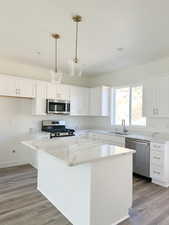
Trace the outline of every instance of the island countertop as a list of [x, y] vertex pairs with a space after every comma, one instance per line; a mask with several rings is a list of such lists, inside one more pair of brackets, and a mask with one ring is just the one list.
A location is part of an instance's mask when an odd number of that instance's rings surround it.
[[32, 149], [36, 151], [42, 151], [47, 153], [63, 161], [69, 166], [73, 166], [81, 164], [88, 163], [100, 160], [107, 158], [113, 157], [126, 154], [132, 154], [136, 152], [133, 150], [122, 147], [120, 147], [113, 145], [107, 144], [100, 140], [94, 140], [88, 137], [80, 137], [74, 136], [72, 137], [65, 137], [55, 139], [33, 140], [28, 141], [24, 141], [21, 143]]

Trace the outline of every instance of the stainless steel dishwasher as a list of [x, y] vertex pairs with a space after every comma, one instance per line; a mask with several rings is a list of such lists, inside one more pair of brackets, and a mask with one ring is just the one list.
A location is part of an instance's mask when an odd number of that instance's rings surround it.
[[133, 172], [136, 174], [138, 174], [148, 178], [150, 178], [150, 142], [146, 140], [143, 140], [131, 138], [126, 138], [125, 141], [125, 147], [127, 148], [136, 150], [136, 152], [133, 156]]

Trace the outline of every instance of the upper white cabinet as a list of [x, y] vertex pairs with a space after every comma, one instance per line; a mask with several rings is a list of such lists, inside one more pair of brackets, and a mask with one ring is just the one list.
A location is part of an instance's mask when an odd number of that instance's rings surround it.
[[47, 88], [47, 98], [50, 99], [56, 99], [57, 94], [56, 93], [56, 85], [51, 83], [48, 83]]
[[15, 93], [16, 95], [15, 84], [14, 79], [11, 79], [11, 77], [6, 75], [0, 75], [0, 95], [3, 96], [14, 96]]
[[110, 103], [110, 89], [109, 87], [102, 86], [100, 87], [91, 88], [90, 91], [90, 106], [89, 104], [90, 113], [88, 113], [92, 116], [109, 116], [109, 111], [110, 111], [109, 107]]
[[12, 96], [19, 97], [34, 98], [35, 96], [35, 82], [34, 80], [17, 77], [14, 76], [0, 75], [0, 95], [5, 96]]
[[71, 86], [70, 91], [71, 111], [71, 115], [80, 116], [85, 116], [89, 115], [89, 88], [73, 86]]
[[70, 87], [69, 85], [59, 84], [54, 84], [48, 83], [47, 90], [47, 98], [50, 99], [68, 100], [70, 100]]
[[39, 81], [37, 81], [36, 84], [36, 97], [34, 98], [32, 106], [33, 106], [33, 114], [36, 115], [46, 115], [46, 106], [47, 90], [47, 82]]
[[[66, 100], [71, 102], [71, 110], [70, 114], [76, 116], [109, 116], [109, 104], [110, 106], [109, 97], [109, 88], [104, 86], [100, 87], [92, 88], [81, 87], [77, 86], [73, 86], [62, 84], [53, 84], [48, 82], [28, 79], [14, 76], [0, 75], [0, 96], [24, 97], [25, 98], [33, 98], [33, 115], [46, 115], [46, 99]], [[166, 106], [164, 104], [163, 108]]]
[[61, 84], [62, 85], [57, 85], [57, 93], [58, 99], [65, 100], [70, 100], [70, 86], [69, 85]]
[[35, 87], [36, 81], [29, 79], [18, 78], [16, 82], [16, 89], [17, 89], [19, 94], [17, 94], [21, 97], [34, 98], [35, 96]]
[[148, 81], [144, 84], [143, 93], [143, 116], [148, 117], [169, 117], [169, 79], [168, 77], [164, 77], [164, 78], [155, 79]]

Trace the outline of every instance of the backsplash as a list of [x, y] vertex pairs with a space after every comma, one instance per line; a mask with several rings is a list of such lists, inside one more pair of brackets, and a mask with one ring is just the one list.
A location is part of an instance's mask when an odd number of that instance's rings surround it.
[[[169, 133], [169, 118], [147, 118], [147, 123], [146, 127], [132, 127], [128, 128], [130, 132], [131, 131], [144, 132], [162, 132]], [[94, 117], [90, 118], [90, 128], [101, 129], [107, 129], [105, 130], [115, 129], [115, 126], [111, 126], [111, 123], [110, 118], [106, 117]]]
[[13, 98], [5, 97], [0, 97], [0, 150], [1, 154], [0, 161], [0, 167], [7, 164], [8, 165], [14, 164], [18, 161], [21, 161], [20, 156], [21, 158], [21, 152], [24, 156], [24, 147], [20, 143], [31, 132], [39, 131], [41, 128], [41, 121], [47, 119], [66, 120], [66, 126], [71, 128], [80, 129], [84, 129], [88, 128], [89, 122], [89, 117], [81, 117], [59, 116], [32, 116], [32, 100], [30, 99]]

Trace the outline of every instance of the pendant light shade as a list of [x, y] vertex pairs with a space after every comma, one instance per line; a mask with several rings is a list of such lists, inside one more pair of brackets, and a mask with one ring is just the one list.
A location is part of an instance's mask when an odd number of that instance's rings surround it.
[[60, 35], [55, 33], [56, 34], [53, 34], [51, 35], [55, 42], [54, 45], [55, 43], [55, 53], [54, 68], [53, 68], [50, 70], [51, 82], [52, 83], [58, 84], [61, 83], [63, 77], [63, 73], [58, 71], [58, 39], [60, 39]]
[[82, 20], [82, 17], [78, 15], [76, 15], [72, 17], [73, 23], [74, 21], [76, 25], [75, 44], [75, 55], [74, 59], [69, 61], [69, 72], [70, 76], [82, 76], [82, 67], [79, 61], [78, 56], [78, 38], [79, 26], [79, 22], [83, 21]]
[[75, 60], [70, 60], [69, 64], [70, 70], [69, 68], [70, 74], [70, 76], [74, 77], [72, 76], [77, 76], [81, 77], [82, 75], [82, 67], [80, 63], [79, 62], [77, 63], [73, 61]]

